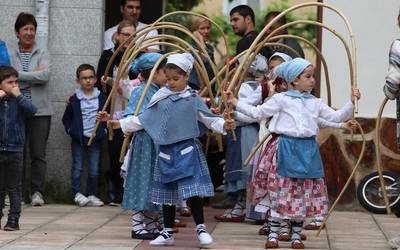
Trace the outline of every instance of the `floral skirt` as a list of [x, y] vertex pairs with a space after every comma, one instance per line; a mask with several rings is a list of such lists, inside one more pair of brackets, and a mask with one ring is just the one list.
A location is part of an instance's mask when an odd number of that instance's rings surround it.
[[273, 210], [278, 214], [280, 218], [287, 219], [304, 219], [308, 217], [321, 216], [326, 216], [328, 211], [329, 202], [324, 178], [302, 179], [279, 176], [277, 172], [277, 154], [279, 137], [273, 137], [268, 143], [262, 154], [250, 185], [251, 201], [256, 205], [256, 211], [265, 212], [261, 207], [267, 207]]

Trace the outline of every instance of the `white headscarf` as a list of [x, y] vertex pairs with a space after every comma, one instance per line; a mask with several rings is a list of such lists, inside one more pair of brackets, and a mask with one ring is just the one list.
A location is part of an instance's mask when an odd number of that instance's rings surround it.
[[167, 57], [167, 64], [172, 63], [170, 64], [174, 64], [180, 68], [188, 74], [189, 74], [193, 67], [194, 60], [193, 56], [189, 53], [183, 53], [179, 54], [173, 54]]
[[258, 73], [261, 74], [265, 74], [268, 70], [267, 60], [263, 55], [259, 54], [257, 54], [254, 60], [250, 65], [248, 70], [250, 74], [255, 75]]
[[273, 58], [278, 57], [280, 58], [285, 62], [292, 60], [292, 57], [284, 53], [280, 52], [276, 52], [272, 54], [268, 61], [268, 64]]

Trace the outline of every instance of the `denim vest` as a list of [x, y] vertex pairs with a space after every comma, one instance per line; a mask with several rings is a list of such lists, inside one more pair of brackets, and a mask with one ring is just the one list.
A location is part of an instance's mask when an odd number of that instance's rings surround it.
[[169, 96], [157, 102], [142, 113], [139, 117], [139, 119], [147, 133], [151, 136], [156, 145], [166, 145], [193, 138], [197, 138], [206, 131], [207, 131], [204, 125], [198, 122], [197, 114], [199, 111], [208, 116], [214, 116], [206, 106], [201, 99], [196, 93], [193, 93], [188, 96], [184, 97], [175, 94]]

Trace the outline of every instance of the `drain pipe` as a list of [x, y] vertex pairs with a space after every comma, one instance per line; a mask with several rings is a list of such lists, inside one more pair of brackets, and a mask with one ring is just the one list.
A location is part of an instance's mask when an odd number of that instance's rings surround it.
[[35, 0], [35, 17], [37, 22], [36, 39], [36, 44], [40, 47], [46, 49], [47, 49], [48, 42], [49, 24], [49, 0]]

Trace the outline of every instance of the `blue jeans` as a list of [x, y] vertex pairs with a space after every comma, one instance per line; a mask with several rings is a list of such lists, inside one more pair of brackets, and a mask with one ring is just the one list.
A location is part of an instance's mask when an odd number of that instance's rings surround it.
[[83, 164], [84, 154], [86, 151], [87, 157], [88, 175], [87, 184], [87, 195], [95, 195], [97, 183], [97, 181], [99, 174], [100, 147], [100, 144], [95, 142], [88, 146], [87, 145], [87, 140], [84, 140], [84, 144], [83, 146], [78, 142], [72, 139], [72, 146], [71, 144], [72, 152], [72, 167], [71, 174], [72, 194], [75, 196], [76, 193], [81, 192], [81, 177], [83, 169]]

